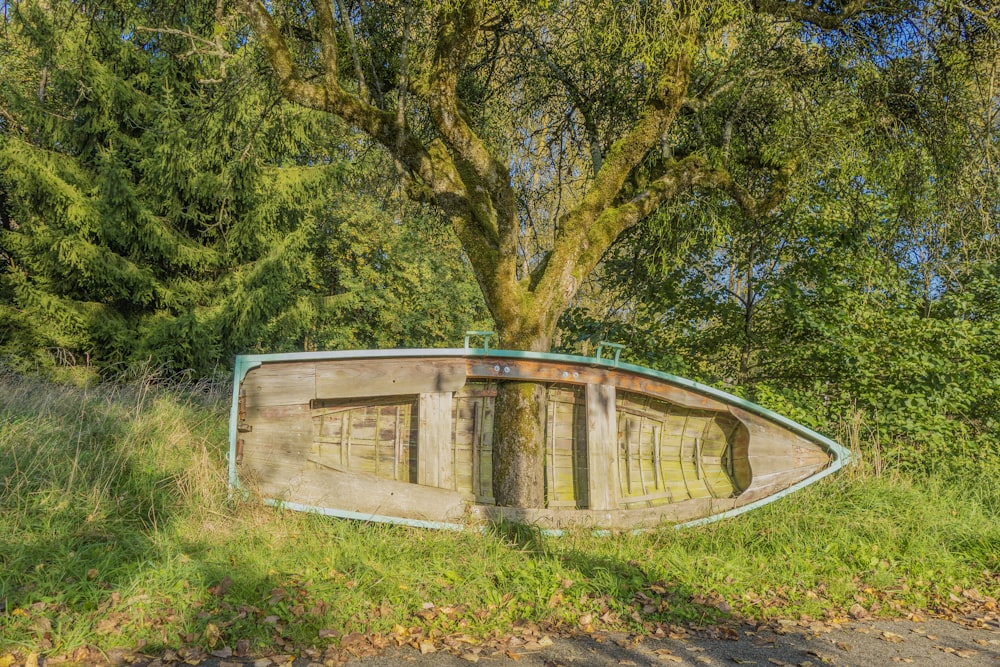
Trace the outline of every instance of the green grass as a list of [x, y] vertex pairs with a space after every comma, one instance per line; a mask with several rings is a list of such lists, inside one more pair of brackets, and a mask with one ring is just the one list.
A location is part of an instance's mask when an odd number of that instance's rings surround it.
[[497, 636], [526, 621], [550, 631], [584, 627], [650, 632], [666, 624], [707, 624], [735, 619], [842, 618], [857, 604], [873, 615], [903, 616], [957, 610], [1000, 593], [1000, 479], [942, 480], [846, 471], [788, 498], [735, 519], [699, 528], [600, 537], [582, 533], [553, 538], [527, 528], [501, 526], [482, 532], [440, 532], [339, 520], [275, 510], [253, 501], [234, 502], [227, 496], [225, 455], [229, 389], [221, 385], [163, 386], [150, 376], [82, 390], [9, 374], [0, 379], [0, 653], [66, 655], [84, 644], [103, 650], [144, 645], [149, 651], [181, 646], [234, 647], [242, 639], [258, 650], [330, 644], [346, 634]]

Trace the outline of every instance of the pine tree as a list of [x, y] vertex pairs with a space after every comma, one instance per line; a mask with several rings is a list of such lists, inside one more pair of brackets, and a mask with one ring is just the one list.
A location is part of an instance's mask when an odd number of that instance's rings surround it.
[[[381, 204], [375, 175], [386, 166], [334, 118], [285, 103], [258, 73], [258, 56], [249, 48], [226, 60], [191, 53], [180, 28], [151, 30], [141, 25], [172, 20], [178, 27], [215, 20], [174, 6], [166, 16], [155, 7], [93, 11], [70, 2], [13, 4], [7, 43], [0, 66], [18, 64], [23, 78], [2, 83], [4, 122], [0, 127], [0, 182], [5, 268], [0, 281], [0, 350], [44, 364], [54, 361], [113, 368], [145, 361], [170, 371], [208, 372], [234, 352], [368, 345], [432, 344], [454, 339], [482, 307], [452, 238], [414, 205]], [[450, 246], [443, 263], [414, 250], [430, 238]], [[425, 293], [424, 309], [401, 310], [414, 293]]]

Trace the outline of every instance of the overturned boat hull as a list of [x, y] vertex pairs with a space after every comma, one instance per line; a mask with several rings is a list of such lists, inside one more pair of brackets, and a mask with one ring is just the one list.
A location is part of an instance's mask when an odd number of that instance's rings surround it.
[[[433, 527], [460, 527], [485, 521], [510, 520], [555, 530], [571, 528], [630, 529], [712, 520], [745, 511], [809, 484], [847, 464], [850, 454], [836, 443], [772, 412], [720, 391], [656, 371], [607, 359], [487, 349], [449, 349], [441, 350], [385, 350], [238, 356], [231, 421], [230, 482], [234, 488], [252, 489], [271, 504], [343, 517]], [[492, 478], [494, 401], [498, 383], [510, 380], [540, 383], [546, 389], [545, 508], [532, 509], [497, 507], [493, 500]]]

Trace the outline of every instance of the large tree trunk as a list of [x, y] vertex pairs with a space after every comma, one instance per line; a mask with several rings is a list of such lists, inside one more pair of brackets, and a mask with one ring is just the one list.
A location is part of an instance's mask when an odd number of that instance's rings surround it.
[[495, 409], [495, 419], [493, 465], [493, 491], [496, 505], [526, 508], [539, 508], [544, 506], [544, 449], [546, 394], [545, 387], [538, 383], [503, 381], [498, 385]]
[[[524, 508], [544, 508], [544, 463], [545, 419], [547, 394], [544, 384], [501, 380], [498, 385], [494, 419], [493, 484], [494, 499], [497, 505]], [[552, 333], [539, 330], [550, 328], [541, 323], [542, 318], [522, 313], [513, 327], [499, 326], [500, 346], [507, 349], [548, 352]]]

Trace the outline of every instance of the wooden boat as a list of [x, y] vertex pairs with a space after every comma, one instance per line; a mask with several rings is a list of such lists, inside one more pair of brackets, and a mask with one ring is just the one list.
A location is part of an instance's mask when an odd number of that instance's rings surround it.
[[[251, 489], [273, 505], [342, 517], [453, 529], [487, 521], [509, 520], [555, 530], [576, 527], [635, 529], [712, 520], [746, 511], [812, 483], [845, 465], [851, 456], [842, 446], [766, 409], [707, 386], [611, 358], [596, 358], [467, 347], [433, 350], [382, 350], [237, 356], [231, 419], [230, 482], [235, 489]], [[544, 509], [515, 509], [495, 506], [492, 488], [493, 414], [497, 383], [511, 379], [541, 383], [547, 390]]]

